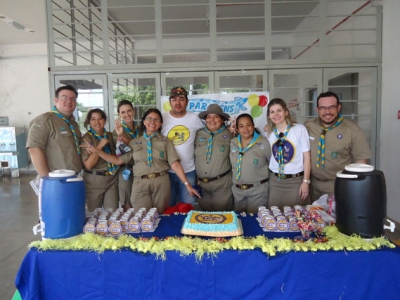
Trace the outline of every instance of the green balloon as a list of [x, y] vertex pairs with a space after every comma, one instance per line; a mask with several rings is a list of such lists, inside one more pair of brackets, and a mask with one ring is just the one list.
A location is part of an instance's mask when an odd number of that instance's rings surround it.
[[254, 119], [257, 118], [262, 115], [263, 111], [263, 108], [261, 106], [257, 105], [255, 106], [253, 106], [251, 110], [251, 115]]

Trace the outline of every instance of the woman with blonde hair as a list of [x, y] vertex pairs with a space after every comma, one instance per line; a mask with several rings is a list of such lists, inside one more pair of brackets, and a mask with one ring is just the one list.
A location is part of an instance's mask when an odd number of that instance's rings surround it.
[[275, 98], [269, 102], [267, 110], [267, 124], [264, 129], [266, 131], [265, 135], [270, 142], [272, 152], [269, 167], [271, 173], [270, 180], [269, 206], [277, 206], [282, 208], [284, 206], [292, 206], [303, 203], [307, 198], [309, 194], [310, 172], [311, 167], [310, 160], [310, 145], [308, 133], [304, 125], [296, 123], [295, 119], [291, 116], [286, 103], [283, 99]]

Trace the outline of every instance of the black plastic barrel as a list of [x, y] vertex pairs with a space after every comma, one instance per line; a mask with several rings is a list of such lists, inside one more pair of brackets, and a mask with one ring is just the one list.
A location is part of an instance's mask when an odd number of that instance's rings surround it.
[[[335, 182], [336, 218], [336, 225], [339, 231], [347, 235], [357, 234], [365, 238], [380, 237], [383, 233], [383, 220], [386, 216], [386, 204], [387, 200], [385, 179], [382, 171], [374, 170], [372, 166], [360, 164], [353, 164], [345, 167], [344, 171], [338, 173]], [[359, 169], [356, 165], [362, 166]]]

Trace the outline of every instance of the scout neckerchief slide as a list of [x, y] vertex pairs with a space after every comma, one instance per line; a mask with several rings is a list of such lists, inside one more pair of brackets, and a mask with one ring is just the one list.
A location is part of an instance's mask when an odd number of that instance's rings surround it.
[[[98, 140], [100, 141], [103, 138], [107, 138], [107, 133], [105, 127], [103, 136], [101, 136], [90, 127], [88, 133], [93, 136]], [[116, 166], [113, 164], [108, 162], [107, 164], [108, 168], [108, 172], [110, 175], [114, 175], [115, 174], [117, 170], [117, 166]], [[108, 154], [111, 154], [111, 150], [109, 146], [110, 145], [107, 145], [103, 147], [104, 151]]]
[[326, 132], [331, 130], [338, 126], [342, 123], [343, 119], [343, 115], [339, 114], [339, 118], [335, 124], [327, 128], [321, 126], [322, 131], [318, 145], [317, 160], [317, 165], [318, 169], [321, 165], [322, 168], [324, 168], [325, 160], [325, 136]]
[[239, 153], [236, 166], [236, 180], [239, 180], [241, 176], [241, 170], [242, 158], [245, 152], [247, 151], [255, 144], [261, 139], [261, 135], [256, 132], [254, 132], [253, 139], [245, 149], [242, 149], [241, 142], [241, 137], [240, 135], [237, 137], [239, 150]]
[[278, 154], [279, 174], [279, 180], [283, 178], [284, 178], [284, 157], [283, 144], [286, 139], [286, 138], [291, 127], [289, 123], [284, 133], [278, 133], [278, 131], [276, 127], [274, 129], [274, 133], [277, 140], [276, 145], [277, 143], [278, 149], [277, 154]]
[[153, 166], [153, 162], [152, 147], [151, 139], [158, 133], [156, 132], [155, 132], [150, 136], [148, 136], [146, 132], [145, 132], [143, 136], [146, 140], [147, 144], [147, 155], [148, 165], [149, 167]]
[[[123, 121], [122, 120], [121, 125], [123, 128], [129, 135], [132, 139], [137, 137], [139, 132], [138, 128], [137, 127], [134, 133], [130, 128], [129, 130], [129, 128], [125, 122]], [[134, 127], [135, 129], [135, 126]]]
[[80, 155], [79, 140], [75, 130], [69, 119], [68, 119], [57, 110], [55, 105], [51, 111], [51, 112], [55, 114], [60, 118], [65, 121], [71, 130], [75, 141], [76, 149], [79, 155]]
[[221, 128], [216, 131], [213, 132], [209, 131], [207, 127], [204, 128], [206, 133], [210, 134], [207, 145], [207, 150], [205, 158], [206, 158], [207, 162], [210, 162], [212, 154], [213, 143], [213, 139], [214, 135], [215, 135], [221, 132], [227, 128], [224, 126], [221, 127]]

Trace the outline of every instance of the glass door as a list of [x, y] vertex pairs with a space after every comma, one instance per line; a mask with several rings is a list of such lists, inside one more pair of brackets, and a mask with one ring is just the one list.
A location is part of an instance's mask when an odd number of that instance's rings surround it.
[[[121, 100], [130, 100], [135, 108], [135, 115], [134, 119], [136, 124], [139, 125], [142, 116], [147, 109], [152, 108], [160, 108], [160, 99], [159, 95], [161, 95], [160, 78], [159, 72], [154, 74], [116, 74], [108, 76], [109, 96], [110, 109], [112, 112], [113, 120], [118, 116], [117, 109], [118, 102]], [[114, 128], [114, 124], [112, 124], [112, 128]]]

